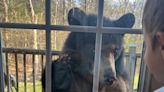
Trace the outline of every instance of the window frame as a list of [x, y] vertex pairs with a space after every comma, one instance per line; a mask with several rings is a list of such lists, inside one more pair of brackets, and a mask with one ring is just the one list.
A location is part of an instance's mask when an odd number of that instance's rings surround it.
[[80, 32], [91, 32], [96, 33], [96, 43], [95, 45], [96, 49], [95, 53], [95, 57], [94, 62], [95, 60], [94, 67], [94, 71], [93, 84], [93, 88], [92, 92], [98, 92], [99, 82], [99, 76], [101, 52], [102, 34], [105, 33], [116, 33], [120, 34], [124, 33], [133, 34], [142, 34], [142, 33], [141, 29], [122, 28], [110, 27], [103, 27], [103, 16], [104, 4], [104, 0], [97, 0], [97, 7], [98, 5], [97, 12], [98, 15], [97, 20], [97, 26], [93, 27], [85, 26], [71, 26], [55, 25], [51, 25], [51, 0], [46, 0], [45, 3], [45, 24], [34, 24], [16, 23], [4, 23], [0, 22], [0, 28], [9, 28], [26, 29], [40, 29], [36, 31], [43, 30], [47, 31], [46, 32], [46, 67], [47, 65], [46, 70], [46, 92], [51, 92], [51, 31], [55, 30], [56, 31], [63, 31]]

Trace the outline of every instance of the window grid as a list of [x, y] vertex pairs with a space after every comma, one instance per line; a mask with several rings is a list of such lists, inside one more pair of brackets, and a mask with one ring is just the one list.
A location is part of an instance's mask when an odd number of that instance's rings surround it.
[[4, 75], [3, 70], [4, 72], [3, 67], [3, 61], [2, 63], [3, 60], [2, 55], [3, 57], [2, 52], [2, 46], [3, 48], [2, 43], [2, 34], [0, 32], [0, 92], [4, 92]]
[[97, 3], [98, 8], [97, 11], [98, 9], [97, 13], [98, 11], [97, 23], [96, 38], [95, 51], [96, 49], [95, 53], [94, 66], [93, 79], [93, 83], [92, 92], [98, 92], [99, 86], [99, 80], [100, 68], [101, 50], [102, 38], [102, 34], [101, 30], [98, 30], [102, 28], [103, 24], [103, 17], [102, 19], [103, 15], [104, 1], [105, 0], [98, 0], [98, 5]]
[[[52, 31], [62, 31], [60, 30], [64, 31], [79, 32], [83, 32], [96, 33], [97, 28], [96, 27], [86, 26], [70, 26], [56, 25], [52, 25], [36, 24], [28, 24], [12, 23], [0, 23], [0, 28], [10, 28], [25, 29], [39, 29], [36, 31], [50, 29]], [[142, 34], [142, 33], [141, 29], [138, 29], [124, 28], [108, 27], [103, 27], [98, 29], [101, 30], [102, 33], [117, 33], [124, 34], [122, 33], [135, 34]]]
[[[69, 26], [55, 25], [51, 25], [51, 0], [46, 0], [45, 5], [45, 14], [46, 12], [45, 18], [46, 24], [34, 24], [10, 23], [0, 23], [0, 28], [14, 28], [31, 29], [41, 29], [46, 30], [46, 66], [49, 66], [47, 67], [46, 68], [46, 88], [46, 92], [51, 92], [51, 61], [51, 31], [55, 30], [60, 31], [60, 30], [65, 31], [83, 32], [92, 32], [96, 33], [96, 43], [95, 47], [96, 47], [95, 59], [94, 68], [93, 85], [93, 92], [98, 92], [99, 82], [99, 78], [100, 62], [101, 50], [102, 34], [105, 33], [121, 33], [138, 34], [142, 34], [142, 33], [141, 29], [122, 28], [108, 27], [103, 27], [103, 19], [102, 21], [104, 5], [104, 0], [96, 0], [98, 1], [97, 6], [98, 4], [98, 12], [97, 27], [81, 26]], [[3, 92], [2, 90], [1, 92]]]
[[46, 77], [45, 75], [46, 83], [45, 81], [46, 85], [46, 90], [44, 91], [48, 92], [52, 92], [51, 89], [51, 73], [52, 75], [51, 70], [52, 72], [51, 67], [51, 62], [52, 64], [51, 60], [52, 62], [51, 57], [51, 31], [47, 26], [51, 25], [51, 0], [46, 0], [45, 5], [45, 9], [46, 17], [45, 15], [46, 23], [46, 36], [45, 34], [46, 40], [46, 68], [45, 69], [46, 73], [45, 71]]

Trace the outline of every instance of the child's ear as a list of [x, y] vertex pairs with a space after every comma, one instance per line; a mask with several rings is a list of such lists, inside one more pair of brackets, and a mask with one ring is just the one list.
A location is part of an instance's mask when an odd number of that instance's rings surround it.
[[164, 60], [164, 32], [157, 32], [158, 41], [160, 46], [161, 53]]

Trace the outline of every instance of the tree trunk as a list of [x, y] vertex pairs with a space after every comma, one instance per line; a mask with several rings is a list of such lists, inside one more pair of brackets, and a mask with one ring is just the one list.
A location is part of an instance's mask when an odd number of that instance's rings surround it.
[[66, 10], [65, 5], [65, 0], [63, 0], [63, 24], [65, 24], [65, 8]]
[[9, 18], [8, 20], [8, 7], [7, 0], [3, 0], [4, 10], [4, 22], [8, 22]]
[[[58, 10], [58, 6], [59, 2], [60, 1], [56, 0], [55, 7], [55, 16], [54, 14], [55, 18], [54, 23], [57, 24], [58, 20], [57, 22], [58, 16], [57, 14], [59, 13]], [[54, 49], [57, 50], [57, 31], [54, 31]]]
[[[38, 20], [37, 15], [35, 13], [33, 6], [32, 0], [27, 0], [26, 2], [28, 11], [29, 11], [31, 17], [31, 21], [32, 23], [37, 24]], [[37, 35], [37, 30], [35, 29], [33, 29], [33, 36], [34, 40], [33, 43], [33, 47], [34, 49], [38, 49]], [[39, 70], [38, 69], [39, 64], [38, 66], [39, 63], [38, 56], [35, 56], [35, 72], [34, 72], [36, 76]]]
[[[8, 11], [8, 1], [7, 0], [3, 0], [4, 11], [4, 15], [3, 22], [9, 22], [9, 21], [8, 14], [9, 16]], [[5, 41], [9, 40], [8, 39], [7, 33], [6, 29], [2, 29], [5, 30], [3, 32]], [[6, 46], [6, 42], [4, 42], [4, 48]]]

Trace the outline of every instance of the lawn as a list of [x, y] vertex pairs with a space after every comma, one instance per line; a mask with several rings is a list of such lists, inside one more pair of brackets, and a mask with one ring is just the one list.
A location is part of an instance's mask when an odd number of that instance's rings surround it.
[[[36, 87], [35, 85], [36, 89], [35, 87], [36, 92], [42, 92], [41, 83], [40, 81], [36, 81]], [[33, 92], [33, 83], [29, 82], [27, 84], [27, 92]], [[23, 82], [19, 82], [19, 92], [24, 92], [24, 83]], [[13, 88], [12, 87], [13, 91], [14, 92], [15, 92], [17, 91]], [[7, 91], [6, 90], [6, 92], [7, 92]]]
[[[41, 83], [40, 81], [36, 81], [36, 92], [42, 92]], [[139, 78], [137, 73], [134, 79], [134, 90], [136, 90], [138, 86], [138, 80]], [[27, 85], [27, 92], [33, 92], [33, 83], [28, 82]], [[19, 84], [19, 92], [24, 92], [24, 84], [25, 83], [21, 82]], [[14, 89], [13, 87], [14, 92], [16, 92]], [[7, 91], [6, 90], [6, 92], [7, 92]]]
[[134, 84], [133, 89], [136, 90], [137, 90], [138, 86], [139, 76], [139, 74], [136, 74], [134, 78]]

